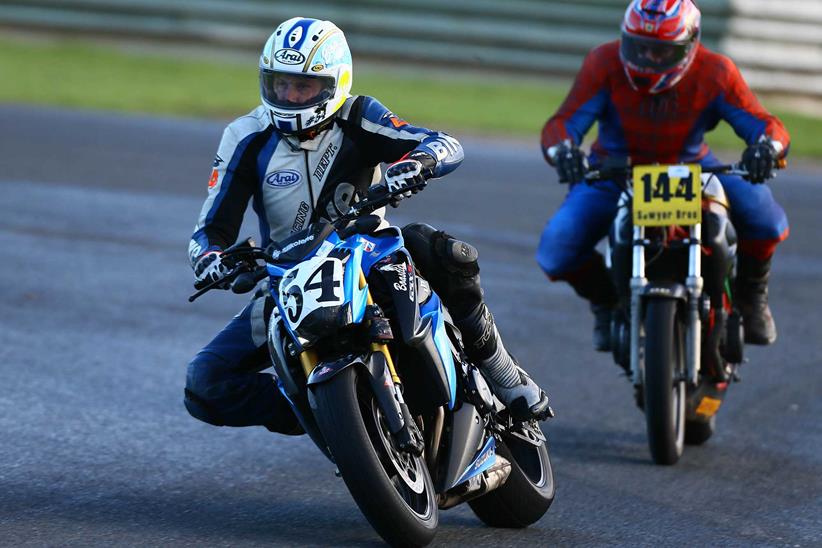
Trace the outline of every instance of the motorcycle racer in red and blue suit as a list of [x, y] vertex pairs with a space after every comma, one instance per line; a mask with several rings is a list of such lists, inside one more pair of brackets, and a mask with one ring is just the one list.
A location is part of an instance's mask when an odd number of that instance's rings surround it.
[[[560, 182], [571, 183], [567, 197], [543, 229], [536, 260], [551, 280], [566, 280], [580, 296], [588, 300], [595, 315], [594, 347], [604, 352], [610, 349], [610, 318], [617, 296], [600, 253], [594, 247], [606, 234], [617, 210], [620, 187], [611, 181], [580, 185], [587, 165], [597, 166], [609, 159], [628, 159], [632, 165], [655, 163], [698, 163], [704, 166], [721, 164], [704, 141], [704, 135], [724, 119], [747, 144], [741, 164], [749, 173], [747, 181], [738, 176], [720, 176], [731, 206], [730, 215], [739, 236], [736, 303], [744, 317], [746, 343], [771, 345], [777, 334], [767, 299], [767, 286], [774, 249], [789, 233], [787, 217], [764, 182], [789, 151], [790, 137], [782, 123], [761, 106], [731, 59], [705, 48], [700, 42], [700, 13], [692, 0], [632, 0], [625, 14], [620, 39], [598, 46], [587, 55], [566, 100], [544, 126], [540, 140], [546, 160], [557, 169]], [[579, 147], [594, 122], [599, 122], [598, 135], [587, 158]]]

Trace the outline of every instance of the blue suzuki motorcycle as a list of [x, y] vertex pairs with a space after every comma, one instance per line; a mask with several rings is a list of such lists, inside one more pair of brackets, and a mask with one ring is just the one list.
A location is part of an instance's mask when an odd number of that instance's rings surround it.
[[415, 268], [398, 227], [379, 228], [382, 220], [372, 213], [413, 187], [392, 191], [377, 185], [345, 215], [332, 223], [320, 222], [264, 250], [247, 241], [226, 250], [222, 259], [234, 268], [225, 278], [198, 291], [190, 300], [215, 287], [230, 284], [235, 293], [252, 291], [260, 281], [277, 306], [268, 323], [269, 350], [279, 385], [307, 434], [336, 466], [358, 506], [377, 532], [392, 545], [423, 546], [433, 539], [438, 522], [438, 511], [466, 502], [486, 525], [501, 527], [525, 527], [541, 518], [551, 505], [556, 490], [545, 437], [536, 422], [515, 422], [503, 404], [494, 396], [479, 369], [466, 358], [460, 334], [444, 305]]

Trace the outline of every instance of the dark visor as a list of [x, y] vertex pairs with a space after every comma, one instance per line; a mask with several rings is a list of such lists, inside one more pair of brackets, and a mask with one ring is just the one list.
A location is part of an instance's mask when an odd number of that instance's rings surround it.
[[623, 59], [636, 68], [658, 73], [667, 71], [679, 65], [688, 55], [695, 44], [695, 40], [691, 39], [686, 42], [670, 42], [635, 36], [623, 33], [621, 39], [621, 52]]
[[267, 103], [285, 109], [296, 109], [309, 107], [326, 101], [334, 95], [335, 87], [335, 78], [327, 76], [319, 76], [304, 74], [298, 74], [273, 71], [263, 69], [260, 73], [261, 94]]

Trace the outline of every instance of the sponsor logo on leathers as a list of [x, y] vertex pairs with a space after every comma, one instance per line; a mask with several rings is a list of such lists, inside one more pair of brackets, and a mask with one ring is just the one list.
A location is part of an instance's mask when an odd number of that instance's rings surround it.
[[214, 188], [217, 184], [219, 177], [219, 173], [217, 169], [213, 169], [211, 176], [208, 183], [208, 187], [209, 189]]
[[310, 207], [305, 201], [301, 201], [298, 210], [295, 220], [292, 226], [292, 233], [297, 232], [303, 229]]
[[299, 183], [301, 179], [301, 175], [297, 170], [286, 169], [273, 172], [266, 175], [265, 181], [269, 186], [281, 188], [292, 186]]
[[314, 177], [321, 180], [331, 162], [339, 148], [336, 144], [330, 143], [320, 159], [316, 168], [313, 173]]
[[281, 255], [286, 253], [298, 246], [302, 245], [314, 240], [315, 236], [312, 234], [303, 238], [290, 243], [280, 250], [272, 250], [270, 254], [276, 261]]

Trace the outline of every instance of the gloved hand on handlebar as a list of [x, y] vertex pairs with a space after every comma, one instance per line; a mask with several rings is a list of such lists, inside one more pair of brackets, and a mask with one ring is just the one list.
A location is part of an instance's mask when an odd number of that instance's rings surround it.
[[428, 178], [433, 175], [433, 170], [436, 166], [436, 159], [429, 154], [416, 150], [403, 159], [392, 164], [387, 169], [385, 175], [386, 186], [389, 192], [399, 190], [405, 187], [418, 186], [410, 191], [399, 194], [392, 199], [391, 204], [395, 208], [401, 199], [408, 197], [422, 189]]
[[[195, 281], [194, 287], [199, 289], [226, 276], [231, 271], [222, 261], [222, 251], [211, 250], [201, 255], [197, 260], [194, 266]], [[229, 287], [228, 284], [223, 284], [217, 287], [224, 290]]]
[[754, 144], [749, 145], [743, 153], [741, 165], [749, 174], [744, 178], [753, 183], [762, 183], [774, 175], [773, 171], [776, 166], [778, 153], [773, 143], [769, 139], [765, 138]]
[[549, 148], [549, 157], [557, 171], [560, 183], [575, 183], [583, 179], [588, 166], [587, 158], [577, 145], [568, 140], [564, 140], [562, 144]]

